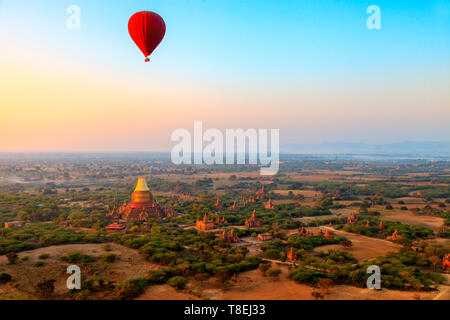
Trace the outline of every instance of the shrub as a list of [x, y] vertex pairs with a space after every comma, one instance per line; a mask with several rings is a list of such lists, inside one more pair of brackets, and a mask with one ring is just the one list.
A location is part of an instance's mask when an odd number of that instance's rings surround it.
[[37, 284], [36, 289], [37, 293], [41, 296], [45, 298], [49, 297], [54, 291], [55, 287], [54, 286], [54, 282], [55, 284], [56, 280], [50, 279], [51, 280], [46, 280], [41, 282]]
[[42, 254], [38, 256], [38, 259], [44, 260], [48, 258], [49, 256], [49, 254]]
[[279, 259], [280, 257], [279, 251], [275, 249], [269, 249], [264, 252], [264, 257], [268, 259], [275, 260]]
[[62, 256], [60, 259], [65, 262], [72, 263], [87, 263], [95, 261], [95, 257], [87, 255], [82, 254], [78, 252], [71, 252], [66, 255], [67, 256]]
[[18, 259], [18, 255], [14, 252], [11, 252], [6, 255], [6, 256], [9, 262], [9, 264], [14, 264], [16, 263]]
[[11, 275], [10, 275], [6, 273], [1, 273], [0, 276], [0, 284], [4, 284], [10, 282], [12, 278]]
[[121, 282], [116, 288], [117, 293], [119, 299], [124, 300], [128, 299], [132, 299], [140, 295], [145, 289], [148, 286], [149, 282], [147, 279], [143, 278], [135, 278], [137, 279], [132, 279]]
[[111, 263], [115, 261], [117, 256], [116, 254], [105, 254], [101, 256], [101, 257], [104, 262]]
[[281, 270], [279, 269], [271, 269], [267, 271], [267, 276], [275, 278], [278, 278], [281, 273]]
[[301, 283], [314, 284], [315, 286], [319, 280], [323, 278], [327, 278], [327, 276], [325, 273], [318, 271], [301, 268], [296, 268], [289, 276], [290, 278], [295, 281]]
[[316, 291], [312, 291], [314, 292], [311, 292], [311, 297], [312, 295], [315, 299], [320, 300], [318, 299], [323, 299], [324, 297], [322, 294]]
[[45, 265], [44, 262], [40, 261], [39, 261], [34, 264], [32, 265], [35, 267], [41, 267]]
[[169, 285], [179, 290], [184, 288], [187, 283], [188, 283], [188, 279], [182, 276], [177, 276], [170, 278], [168, 282]]

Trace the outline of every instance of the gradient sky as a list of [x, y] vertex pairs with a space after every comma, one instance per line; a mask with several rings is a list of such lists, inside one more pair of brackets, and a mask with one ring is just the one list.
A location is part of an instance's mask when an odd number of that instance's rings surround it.
[[[170, 133], [177, 128], [192, 130], [194, 120], [203, 120], [205, 128], [279, 128], [281, 143], [315, 143], [331, 141], [386, 143], [413, 140], [450, 141], [450, 1], [384, 1], [204, 0], [113, 1], [99, 0], [44, 1], [0, 0], [0, 151], [166, 151], [171, 149]], [[143, 10], [155, 11], [163, 17], [167, 26], [166, 37], [147, 63], [128, 35], [127, 24], [132, 13]], [[81, 30], [68, 30], [66, 8], [72, 3], [81, 7]], [[375, 4], [381, 8], [381, 30], [368, 30], [366, 7]]]

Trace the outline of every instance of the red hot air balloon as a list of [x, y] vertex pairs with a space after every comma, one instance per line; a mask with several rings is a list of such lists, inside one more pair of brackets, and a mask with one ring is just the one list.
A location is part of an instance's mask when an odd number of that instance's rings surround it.
[[166, 29], [165, 23], [163, 19], [157, 14], [153, 12], [146, 11], [142, 11], [136, 13], [129, 18], [128, 27], [129, 33], [132, 39], [142, 52], [146, 58], [145, 60], [147, 63], [150, 59], [148, 57], [156, 48], [160, 43], [164, 37]]

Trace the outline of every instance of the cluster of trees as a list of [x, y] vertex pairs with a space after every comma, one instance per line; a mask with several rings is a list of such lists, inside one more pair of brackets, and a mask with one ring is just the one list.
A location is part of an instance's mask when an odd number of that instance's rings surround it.
[[131, 248], [138, 249], [145, 259], [178, 270], [176, 275], [187, 276], [192, 276], [201, 273], [206, 273], [214, 275], [220, 272], [225, 272], [231, 275], [237, 273], [257, 268], [260, 262], [260, 258], [247, 256], [247, 248], [243, 247], [232, 247], [227, 243], [218, 239], [211, 233], [202, 233], [192, 229], [185, 230], [181, 229], [172, 230], [161, 228], [157, 232], [148, 234], [142, 236], [131, 234], [113, 234], [109, 235], [109, 239]]
[[[419, 226], [412, 226], [401, 223], [392, 221], [382, 221], [383, 228], [380, 228], [380, 220], [368, 214], [360, 214], [358, 221], [348, 224], [343, 224], [335, 226], [337, 229], [341, 229], [349, 232], [356, 233], [371, 237], [381, 237], [385, 238], [392, 235], [397, 230], [401, 237], [398, 241], [405, 244], [411, 243], [412, 240], [427, 238], [434, 235], [433, 231], [425, 227]], [[370, 225], [367, 226], [367, 221]]]
[[53, 245], [79, 243], [100, 243], [105, 239], [99, 234], [78, 232], [74, 230], [61, 227], [52, 223], [40, 223], [31, 223], [26, 225], [20, 230], [9, 229], [0, 228], [1, 237], [0, 238], [0, 255], [6, 254], [10, 252], [18, 252]]
[[298, 256], [302, 256], [305, 251], [311, 250], [317, 247], [325, 245], [334, 244], [339, 244], [344, 242], [347, 240], [343, 237], [333, 236], [333, 238], [325, 238], [319, 235], [314, 235], [303, 238], [304, 237], [292, 236], [288, 236], [280, 234], [283, 241], [279, 240], [274, 240], [269, 242], [265, 242], [260, 245], [260, 248], [263, 252], [264, 257], [268, 259], [286, 261], [288, 252], [292, 246]]
[[437, 288], [437, 286], [445, 282], [445, 278], [439, 274], [422, 270], [429, 268], [438, 268], [436, 262], [440, 259], [439, 255], [443, 255], [443, 248], [426, 246], [418, 251], [410, 250], [402, 250], [399, 252], [378, 257], [370, 261], [357, 264], [351, 255], [344, 252], [331, 250], [326, 254], [323, 253], [318, 256], [304, 256], [299, 262], [299, 267], [293, 270], [289, 276], [292, 280], [302, 283], [318, 286], [322, 279], [328, 279], [334, 284], [347, 284], [365, 288], [368, 277], [367, 268], [371, 265], [376, 265], [381, 268], [382, 282], [382, 288], [386, 288], [404, 290], [432, 290]]

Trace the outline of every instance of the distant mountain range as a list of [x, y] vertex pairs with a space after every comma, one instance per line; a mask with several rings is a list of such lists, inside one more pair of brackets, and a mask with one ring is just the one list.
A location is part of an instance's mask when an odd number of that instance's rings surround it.
[[280, 147], [280, 153], [303, 154], [418, 154], [431, 154], [450, 155], [450, 142], [420, 141], [409, 141], [407, 142], [403, 142], [388, 144], [376, 144], [356, 143], [334, 142], [330, 142], [315, 144], [285, 144]]

